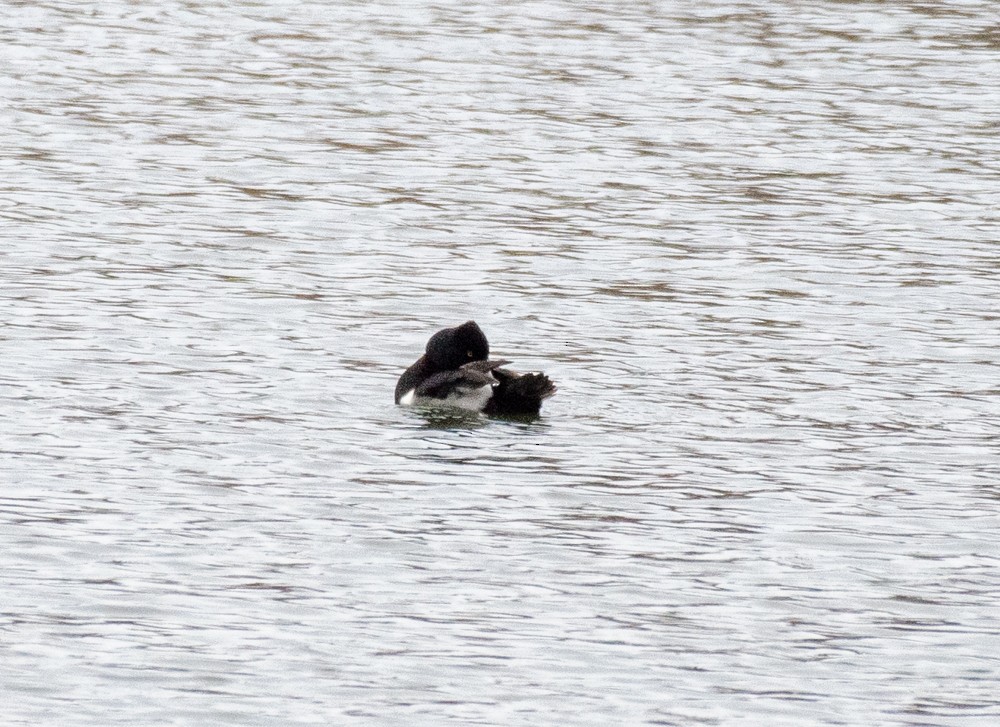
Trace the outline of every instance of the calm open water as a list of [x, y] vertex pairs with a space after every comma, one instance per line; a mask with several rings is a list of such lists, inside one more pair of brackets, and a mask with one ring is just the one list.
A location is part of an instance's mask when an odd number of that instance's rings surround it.
[[[7, 2], [0, 11], [0, 715], [3, 725], [834, 725], [1000, 725], [1000, 125], [1000, 25], [993, 0], [961, 2], [569, 2]], [[393, 383], [436, 329], [473, 318], [485, 328], [497, 355], [551, 374], [561, 389], [537, 422], [442, 421], [392, 406]]]

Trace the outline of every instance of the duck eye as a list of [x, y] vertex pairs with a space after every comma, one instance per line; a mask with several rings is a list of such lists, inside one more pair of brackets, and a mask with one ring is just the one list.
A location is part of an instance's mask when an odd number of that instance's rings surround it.
[[467, 350], [467, 357], [471, 359], [474, 355], [474, 352], [471, 350]]

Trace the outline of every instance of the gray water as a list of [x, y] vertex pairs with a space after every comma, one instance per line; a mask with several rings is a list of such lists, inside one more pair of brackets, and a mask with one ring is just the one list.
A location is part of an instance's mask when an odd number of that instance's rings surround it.
[[[995, 2], [406, 2], [101, 2], [6, 3], [0, 11], [0, 715], [3, 725], [983, 725], [1000, 725], [1000, 245], [1000, 27]], [[486, 329], [495, 354], [551, 376], [560, 388], [537, 421], [447, 420], [392, 406], [394, 381], [436, 329], [471, 319]]]

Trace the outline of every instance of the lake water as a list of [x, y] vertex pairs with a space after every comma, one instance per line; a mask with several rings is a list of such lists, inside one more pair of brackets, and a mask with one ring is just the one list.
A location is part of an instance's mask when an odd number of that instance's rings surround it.
[[[49, 2], [7, 2], [0, 12], [0, 721], [5, 725], [921, 725], [1000, 725], [1000, 156], [1000, 30], [995, 2], [355, 2]], [[437, 329], [471, 319], [485, 328], [495, 354], [551, 376], [560, 388], [537, 421], [443, 420], [393, 406], [394, 381]]]

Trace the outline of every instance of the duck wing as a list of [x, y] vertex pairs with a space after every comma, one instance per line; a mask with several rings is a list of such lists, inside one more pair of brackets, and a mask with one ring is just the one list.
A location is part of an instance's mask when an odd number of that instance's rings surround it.
[[466, 391], [480, 388], [487, 385], [492, 386], [496, 385], [497, 381], [492, 371], [510, 362], [505, 360], [494, 360], [492, 361], [474, 361], [464, 365], [457, 369], [440, 372], [429, 377], [416, 388], [416, 396], [423, 397], [444, 399], [458, 391]]

